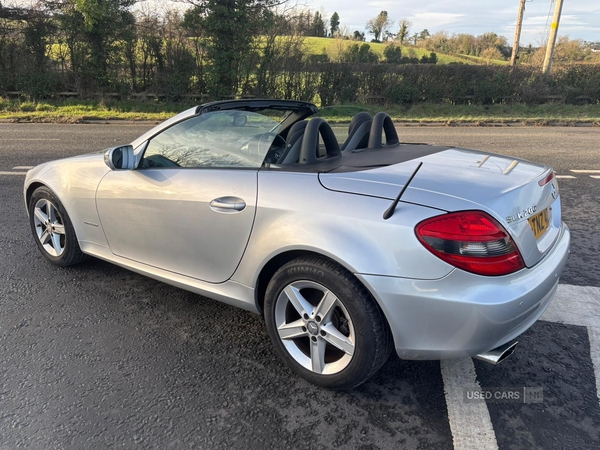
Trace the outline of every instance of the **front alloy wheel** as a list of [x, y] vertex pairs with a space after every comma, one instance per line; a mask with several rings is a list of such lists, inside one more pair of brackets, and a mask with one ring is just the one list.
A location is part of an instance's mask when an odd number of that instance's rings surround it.
[[368, 291], [350, 272], [327, 258], [316, 256], [307, 256], [288, 262], [275, 273], [267, 286], [264, 308], [267, 329], [278, 353], [293, 371], [313, 384], [334, 389], [347, 389], [359, 385], [375, 373], [388, 358], [393, 346], [390, 330], [380, 309]]
[[52, 202], [46, 199], [39, 199], [34, 206], [34, 215], [33, 217], [36, 235], [43, 249], [52, 256], [58, 257], [63, 254], [65, 247], [65, 229], [62, 218], [59, 212]]
[[72, 223], [65, 209], [54, 193], [44, 185], [34, 191], [29, 201], [29, 216], [32, 233], [37, 245], [41, 252], [49, 261], [58, 266], [69, 266], [83, 261], [86, 257], [81, 251]]

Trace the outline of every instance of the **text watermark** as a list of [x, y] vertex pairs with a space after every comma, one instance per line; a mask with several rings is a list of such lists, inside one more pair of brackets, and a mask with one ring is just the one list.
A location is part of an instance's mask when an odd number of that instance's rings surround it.
[[463, 398], [466, 403], [476, 403], [480, 402], [491, 403], [543, 403], [543, 387], [484, 387], [480, 388], [463, 388]]

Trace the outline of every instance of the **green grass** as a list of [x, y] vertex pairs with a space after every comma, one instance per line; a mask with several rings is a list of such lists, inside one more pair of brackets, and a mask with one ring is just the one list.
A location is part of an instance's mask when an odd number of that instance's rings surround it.
[[146, 120], [159, 121], [164, 120], [186, 109], [199, 103], [181, 102], [177, 103], [128, 101], [108, 101], [76, 100], [72, 99], [61, 101], [46, 101], [38, 103], [8, 100], [0, 98], [0, 120], [7, 120], [28, 122], [80, 122], [88, 120]]
[[478, 56], [461, 54], [454, 57], [460, 60], [464, 60], [465, 62], [469, 62], [477, 64], [490, 64], [505, 65], [509, 65], [509, 61], [505, 60], [489, 60]]
[[[307, 54], [327, 54], [330, 58], [335, 56], [341, 50], [352, 44], [361, 44], [361, 42], [348, 40], [314, 37], [306, 37], [304, 41]], [[483, 64], [489, 62], [483, 58], [467, 56], [466, 58], [440, 53], [436, 53], [438, 60], [438, 64], [460, 63], [467, 64]], [[430, 50], [406, 46], [402, 46], [403, 56], [408, 56], [411, 49], [419, 59], [423, 56], [429, 56]], [[384, 59], [383, 54], [385, 48], [387, 44], [381, 43], [374, 43], [368, 42], [371, 49], [382, 60]], [[492, 63], [499, 64], [508, 64], [508, 61], [501, 61], [493, 60]]]
[[583, 122], [600, 124], [600, 105], [585, 105], [581, 106], [567, 105], [547, 105], [528, 106], [523, 104], [482, 106], [478, 105], [457, 105], [425, 103], [409, 107], [395, 106], [383, 106], [361, 105], [337, 106], [325, 108], [320, 111], [319, 115], [330, 122], [337, 123], [349, 122], [354, 114], [360, 111], [368, 111], [372, 113], [385, 110], [395, 121], [423, 123], [442, 122], [452, 122], [459, 123], [463, 122], [490, 123], [524, 122], [543, 125], [552, 122]]
[[[412, 106], [399, 106], [353, 105], [326, 107], [318, 114], [333, 123], [349, 122], [358, 111], [367, 111], [374, 113], [381, 111], [387, 111], [395, 121], [423, 123], [434, 122], [468, 122], [483, 123], [524, 122], [543, 125], [552, 122], [584, 122], [600, 124], [600, 104], [579, 106], [569, 105], [548, 104], [529, 107], [523, 104], [482, 106], [478, 105], [458, 105], [426, 103]], [[189, 102], [176, 103], [129, 101], [108, 101], [104, 102], [94, 101], [74, 100], [34, 102], [22, 102], [0, 98], [0, 120], [27, 122], [53, 122], [74, 123], [95, 120], [142, 120], [161, 121], [197, 104]]]

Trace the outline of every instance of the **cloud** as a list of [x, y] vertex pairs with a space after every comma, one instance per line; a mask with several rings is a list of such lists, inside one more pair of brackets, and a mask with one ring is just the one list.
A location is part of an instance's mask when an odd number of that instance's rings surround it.
[[416, 13], [408, 18], [415, 24], [423, 24], [427, 26], [427, 28], [435, 28], [454, 23], [458, 21], [465, 16], [465, 14], [451, 13], [427, 12], [420, 13]]

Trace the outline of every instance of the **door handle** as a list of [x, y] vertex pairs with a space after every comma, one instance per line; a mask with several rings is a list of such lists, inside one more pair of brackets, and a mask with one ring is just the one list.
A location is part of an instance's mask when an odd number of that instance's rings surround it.
[[228, 213], [233, 213], [240, 212], [245, 209], [246, 203], [241, 199], [237, 197], [227, 196], [211, 200], [210, 205], [211, 209], [217, 212]]

